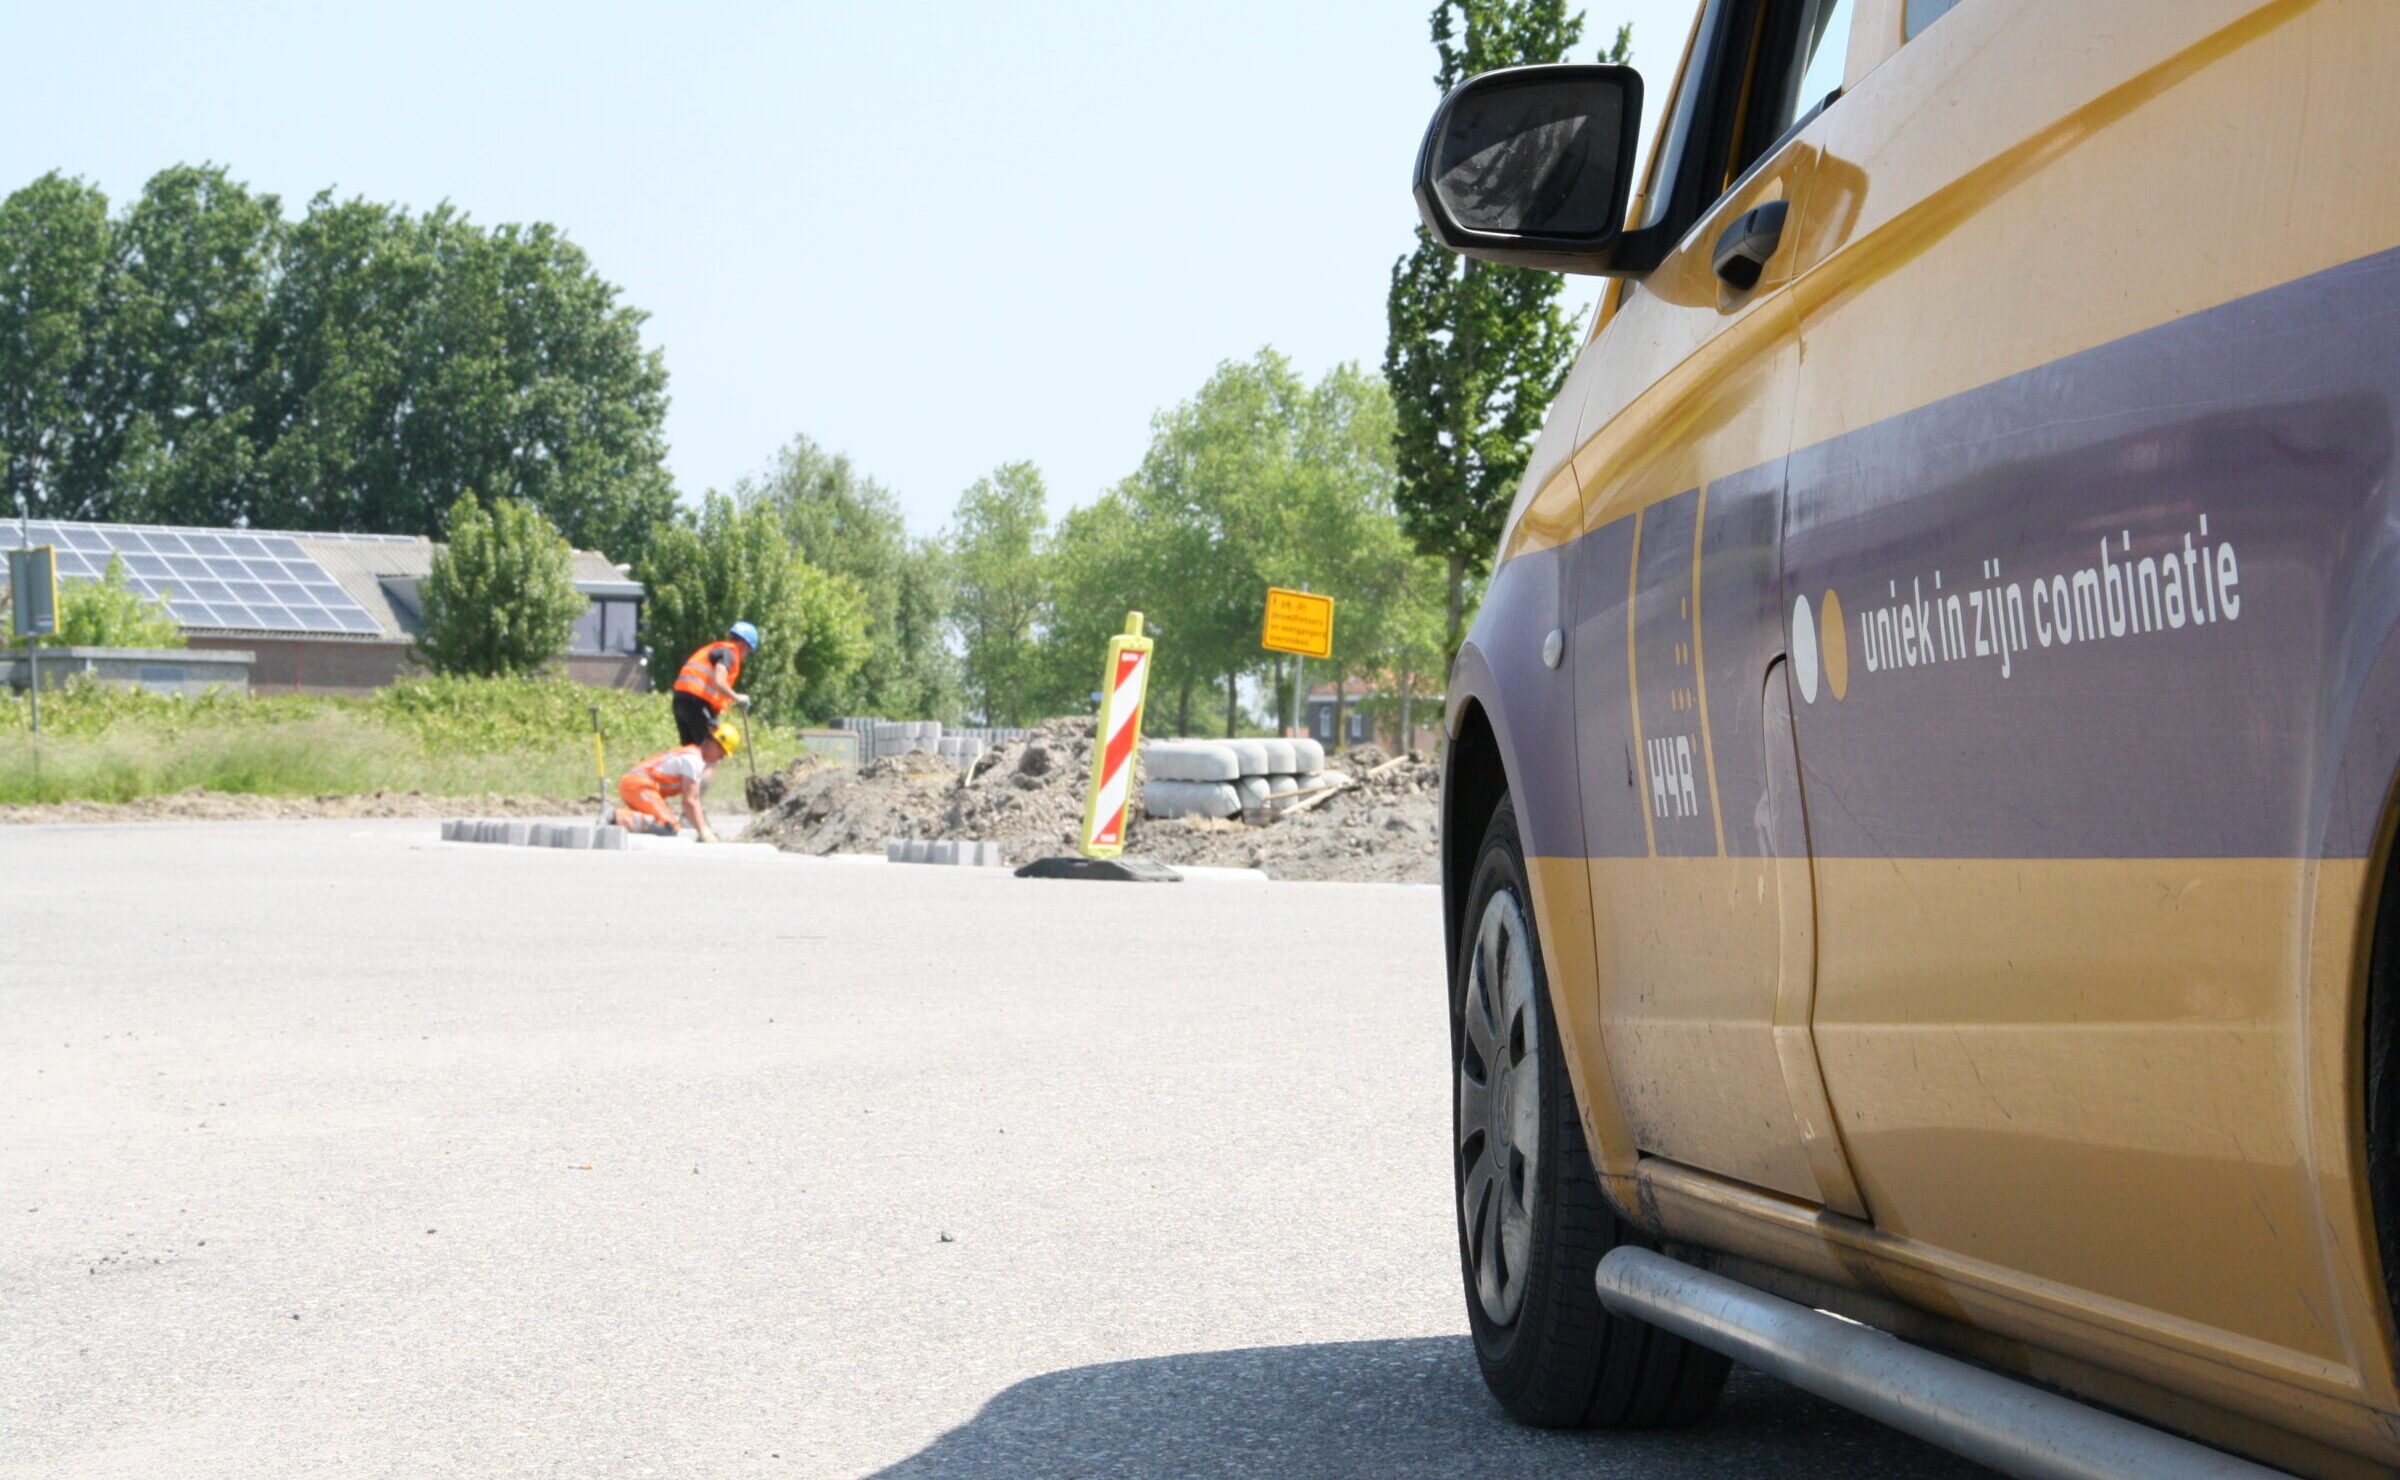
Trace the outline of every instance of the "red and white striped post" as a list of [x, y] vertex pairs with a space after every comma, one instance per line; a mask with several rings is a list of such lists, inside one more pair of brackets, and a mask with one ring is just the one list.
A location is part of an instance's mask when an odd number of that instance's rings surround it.
[[1096, 732], [1091, 787], [1080, 838], [1080, 852], [1091, 859], [1114, 858], [1123, 854], [1133, 764], [1139, 741], [1141, 720], [1154, 643], [1143, 635], [1142, 613], [1129, 612], [1125, 634], [1111, 639]]

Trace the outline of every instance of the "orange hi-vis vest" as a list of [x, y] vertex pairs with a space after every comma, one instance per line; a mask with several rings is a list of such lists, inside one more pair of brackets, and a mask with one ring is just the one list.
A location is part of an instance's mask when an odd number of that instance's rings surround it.
[[696, 788], [705, 773], [705, 762], [697, 745], [687, 745], [654, 756], [636, 766], [627, 779], [641, 778], [664, 796], [674, 797]]
[[[708, 644], [693, 653], [683, 664], [673, 687], [676, 692], [689, 693], [701, 699], [714, 712], [721, 713], [733, 700], [733, 685], [738, 679], [742, 666], [744, 645], [737, 640], [727, 639]], [[721, 652], [725, 655], [725, 665], [721, 679], [711, 656]]]

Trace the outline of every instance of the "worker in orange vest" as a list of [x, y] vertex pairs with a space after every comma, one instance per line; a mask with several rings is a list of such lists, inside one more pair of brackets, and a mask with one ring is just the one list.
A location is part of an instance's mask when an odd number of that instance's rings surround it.
[[719, 727], [723, 712], [729, 705], [748, 702], [735, 688], [745, 659], [759, 647], [758, 629], [746, 620], [732, 623], [726, 637], [704, 645], [686, 659], [673, 686], [672, 706], [680, 743], [687, 746], [703, 744]]
[[701, 798], [717, 764], [740, 747], [740, 735], [729, 727], [714, 732], [697, 745], [685, 745], [649, 758], [625, 774], [619, 783], [622, 805], [615, 814], [618, 825], [636, 832], [673, 836], [679, 831], [677, 820], [666, 804], [669, 798], [680, 799], [683, 816], [705, 844], [720, 841], [707, 819]]

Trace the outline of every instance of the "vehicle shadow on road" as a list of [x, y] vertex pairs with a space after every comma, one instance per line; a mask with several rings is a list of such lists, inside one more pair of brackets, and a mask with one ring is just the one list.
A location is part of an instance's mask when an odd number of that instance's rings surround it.
[[1983, 1480], [1990, 1472], [1759, 1375], [1737, 1369], [1715, 1416], [1691, 1430], [1613, 1433], [1544, 1433], [1515, 1426], [1498, 1410], [1482, 1386], [1467, 1337], [1458, 1336], [1213, 1351], [1074, 1368], [1019, 1382], [988, 1401], [974, 1418], [870, 1480], [985, 1480], [989, 1477], [1072, 1477], [1076, 1480], [1271, 1476], [1281, 1480], [1450, 1480], [1624, 1477], [1695, 1477]]

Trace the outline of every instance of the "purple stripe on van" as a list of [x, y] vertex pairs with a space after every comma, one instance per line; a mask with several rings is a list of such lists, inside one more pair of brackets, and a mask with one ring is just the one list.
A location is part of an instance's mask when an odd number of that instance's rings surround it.
[[[2370, 677], [2400, 614], [2400, 493], [2393, 481], [2395, 403], [2400, 403], [2400, 250], [2362, 259], [2043, 366], [1794, 453], [1787, 500], [1785, 605], [1802, 598], [1821, 651], [1812, 684], [1794, 640], [1796, 719], [1813, 843], [1820, 856], [2019, 857], [2361, 856], [2397, 755], [2344, 760], [2352, 733], [2388, 733], [2398, 695]], [[2334, 785], [2343, 766], [2370, 779]]]

